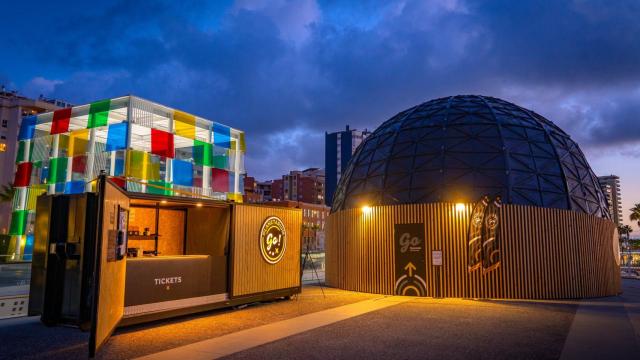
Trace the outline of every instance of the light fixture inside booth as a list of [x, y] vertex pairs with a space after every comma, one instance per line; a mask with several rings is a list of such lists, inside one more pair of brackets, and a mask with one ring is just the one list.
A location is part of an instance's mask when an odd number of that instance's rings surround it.
[[464, 212], [466, 208], [466, 205], [463, 203], [457, 203], [456, 202], [455, 207], [456, 212]]
[[365, 204], [362, 208], [362, 210], [363, 214], [367, 215], [371, 213], [372, 209], [370, 206], [366, 205]]

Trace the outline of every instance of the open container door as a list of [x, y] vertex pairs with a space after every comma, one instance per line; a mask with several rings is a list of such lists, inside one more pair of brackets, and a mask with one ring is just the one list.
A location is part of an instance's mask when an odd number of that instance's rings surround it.
[[96, 265], [94, 275], [94, 292], [93, 296], [91, 329], [89, 341], [89, 356], [94, 357], [96, 353], [108, 339], [118, 325], [124, 314], [124, 308], [126, 269], [127, 232], [129, 209], [129, 198], [117, 185], [107, 180], [104, 174], [98, 178], [97, 188], [99, 196], [98, 200], [96, 256]]

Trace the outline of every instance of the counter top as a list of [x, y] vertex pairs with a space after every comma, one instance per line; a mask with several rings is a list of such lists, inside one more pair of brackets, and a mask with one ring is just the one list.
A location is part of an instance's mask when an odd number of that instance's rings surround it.
[[207, 255], [178, 255], [176, 256], [160, 256], [129, 258], [126, 265], [125, 306], [148, 304], [211, 295], [211, 257]]

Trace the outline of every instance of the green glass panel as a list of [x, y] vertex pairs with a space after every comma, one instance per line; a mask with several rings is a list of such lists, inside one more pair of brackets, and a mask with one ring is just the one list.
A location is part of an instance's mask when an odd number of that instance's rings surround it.
[[[24, 162], [23, 161], [24, 153], [26, 146], [26, 142], [27, 141], [23, 140], [18, 142], [18, 149], [16, 157], [16, 163]], [[30, 141], [29, 153], [29, 157], [27, 161], [31, 161], [32, 159], [33, 150], [34, 142]]]
[[11, 222], [9, 234], [12, 235], [24, 235], [26, 230], [26, 224], [28, 216], [28, 210], [19, 210], [13, 212]]
[[196, 165], [207, 166], [211, 167], [213, 163], [212, 157], [212, 153], [213, 149], [212, 144], [198, 140], [194, 140], [194, 147], [193, 151], [194, 161]]
[[172, 195], [172, 192], [170, 188], [172, 183], [168, 183], [164, 181], [155, 181], [151, 180], [148, 182], [149, 184], [147, 187], [147, 193], [151, 194], [162, 195]]
[[108, 122], [108, 117], [110, 106], [111, 99], [99, 101], [90, 104], [89, 117], [88, 121], [87, 128], [93, 128], [97, 127], [106, 126]]
[[213, 158], [213, 166], [214, 168], [225, 169], [228, 167], [228, 157], [225, 155], [215, 155]]
[[66, 181], [66, 172], [67, 168], [68, 158], [64, 157], [60, 158], [50, 158], [48, 177], [48, 183], [60, 183]]

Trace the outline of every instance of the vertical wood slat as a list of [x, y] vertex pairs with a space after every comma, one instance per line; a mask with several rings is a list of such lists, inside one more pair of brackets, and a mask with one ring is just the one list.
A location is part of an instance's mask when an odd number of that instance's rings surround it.
[[[463, 212], [456, 212], [454, 204], [432, 203], [373, 207], [371, 214], [363, 214], [360, 209], [350, 209], [331, 214], [327, 222], [326, 239], [326, 281], [327, 285], [352, 290], [393, 295], [395, 278], [393, 239], [394, 224], [420, 222], [425, 223], [425, 241], [428, 296], [434, 295], [437, 282], [441, 287], [441, 295], [448, 297], [496, 298], [576, 298], [614, 295], [620, 292], [620, 272], [613, 253], [613, 233], [615, 226], [611, 221], [572, 211], [515, 205], [504, 205], [501, 211], [501, 266], [487, 274], [477, 271], [467, 273], [467, 230], [472, 205], [468, 204]], [[431, 263], [431, 250], [443, 250], [443, 265], [437, 279]]]
[[[302, 213], [300, 209], [285, 208], [243, 204], [236, 204], [233, 209], [233, 242], [232, 297], [260, 293], [269, 291], [296, 287], [300, 286], [301, 235]], [[260, 231], [263, 223], [269, 216], [276, 216], [281, 219], [285, 227], [287, 239], [284, 258], [275, 264], [269, 264], [263, 259], [259, 244]]]

